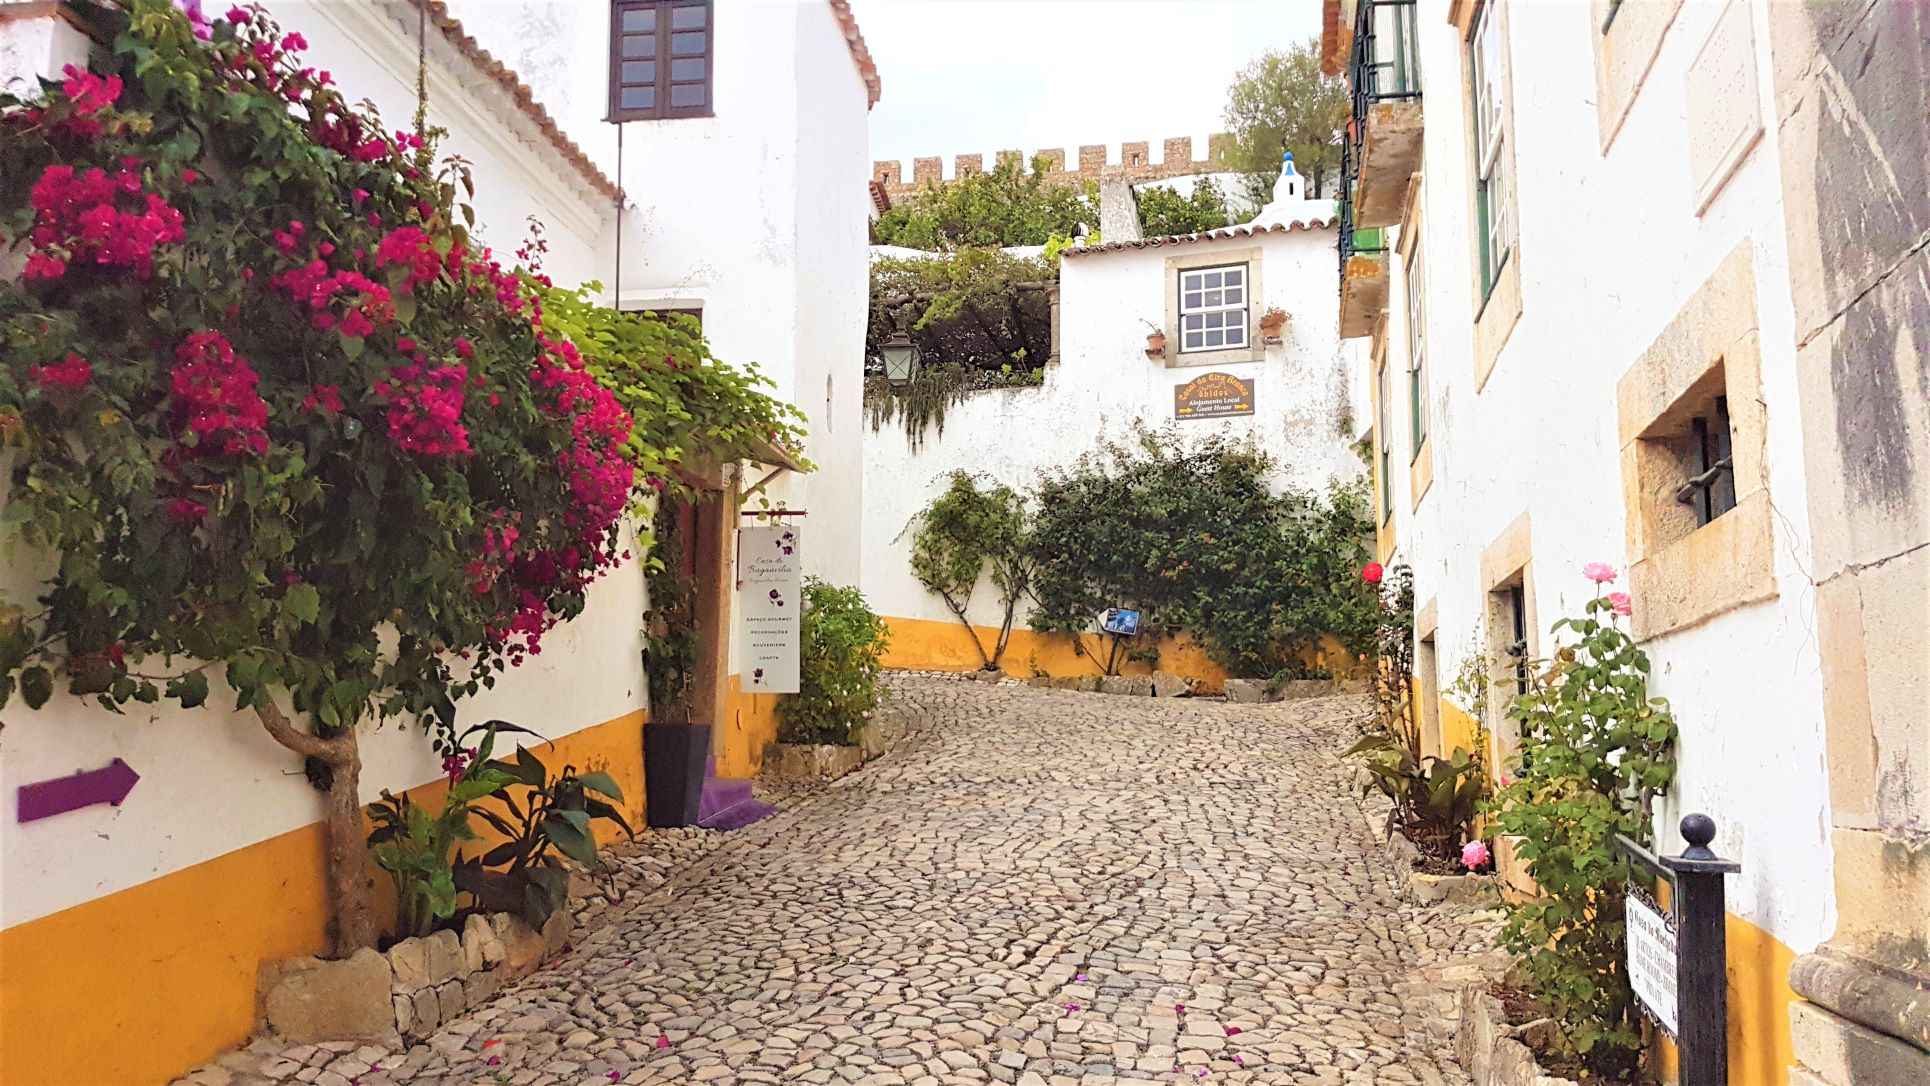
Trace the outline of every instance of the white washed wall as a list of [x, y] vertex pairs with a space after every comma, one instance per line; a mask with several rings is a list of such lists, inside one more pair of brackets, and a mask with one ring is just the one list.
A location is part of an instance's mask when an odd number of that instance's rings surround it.
[[[233, 696], [217, 682], [207, 707], [192, 711], [135, 705], [119, 716], [62, 693], [37, 713], [15, 698], [0, 717], [0, 793], [10, 800], [19, 786], [124, 759], [142, 778], [121, 807], [95, 807], [24, 825], [0, 817], [0, 926], [10, 927], [313, 823], [320, 815], [319, 797], [300, 774], [300, 761], [273, 742], [250, 714], [225, 711]], [[645, 605], [642, 573], [628, 562], [595, 585], [585, 614], [547, 637], [543, 655], [509, 674], [494, 691], [460, 705], [462, 723], [498, 717], [528, 724], [554, 739], [643, 708], [640, 615]], [[480, 224], [498, 246], [514, 250], [526, 214], [539, 213], [550, 225], [550, 266], [560, 282], [591, 273], [604, 232], [591, 207], [507, 134], [504, 122], [468, 109], [440, 109], [455, 96], [432, 80], [432, 121], [452, 130], [447, 146], [476, 163]], [[380, 66], [395, 44], [350, 17], [361, 2], [274, 4], [275, 15], [308, 37], [312, 63], [332, 70], [348, 96], [376, 99], [393, 126], [405, 126], [413, 108], [414, 52], [403, 76]], [[393, 724], [363, 731], [362, 799], [432, 781], [442, 770], [420, 730]], [[48, 568], [46, 557], [8, 547], [0, 573], [0, 594], [13, 603], [30, 602]], [[8, 41], [25, 23], [4, 24]]]
[[[1032, 487], [1043, 470], [1066, 467], [1107, 439], [1129, 438], [1137, 420], [1156, 428], [1172, 423], [1174, 388], [1211, 371], [1256, 380], [1254, 416], [1178, 422], [1179, 432], [1188, 437], [1217, 432], [1252, 437], [1279, 461], [1281, 482], [1322, 490], [1332, 478], [1356, 478], [1362, 469], [1339, 425], [1349, 396], [1347, 356], [1353, 352], [1336, 338], [1334, 230], [1329, 228], [1185, 245], [1069, 256], [1061, 263], [1061, 363], [1049, 369], [1043, 387], [976, 393], [948, 410], [942, 435], [934, 427], [914, 453], [897, 419], [865, 435], [864, 589], [875, 611], [895, 617], [952, 621], [942, 602], [918, 585], [908, 565], [912, 520], [943, 488], [948, 474], [960, 468], [1021, 489]], [[1282, 346], [1268, 348], [1264, 362], [1177, 368], [1145, 355], [1146, 322], [1164, 323], [1166, 258], [1260, 248], [1260, 310], [1277, 305], [1293, 316]], [[995, 598], [988, 585], [975, 594], [974, 622], [997, 625]]]
[[1427, 115], [1421, 245], [1426, 275], [1433, 486], [1416, 513], [1409, 494], [1404, 289], [1398, 262], [1389, 304], [1389, 365], [1397, 372], [1393, 472], [1399, 550], [1415, 567], [1418, 603], [1436, 599], [1442, 685], [1479, 646], [1485, 600], [1479, 569], [1482, 549], [1525, 509], [1532, 515], [1534, 590], [1544, 652], [1550, 624], [1592, 595], [1579, 569], [1593, 559], [1625, 567], [1625, 529], [1616, 417], [1616, 382], [1735, 246], [1747, 240], [1753, 252], [1779, 596], [1648, 642], [1656, 694], [1670, 698], [1682, 726], [1680, 783], [1657, 821], [1664, 846], [1677, 850], [1676, 823], [1687, 810], [1710, 813], [1721, 828], [1714, 848], [1744, 865], [1730, 885], [1730, 909], [1802, 953], [1834, 927], [1820, 683], [1787, 269], [1763, 3], [1751, 3], [1764, 137], [1703, 216], [1694, 211], [1684, 79], [1723, 5], [1715, 0], [1687, 0], [1673, 24], [1628, 118], [1605, 158], [1600, 149], [1592, 50], [1597, 29], [1585, 5], [1509, 4], [1523, 314], [1484, 388], [1477, 394], [1467, 314], [1474, 312], [1474, 245], [1466, 215], [1467, 182], [1442, 165], [1467, 162], [1468, 118], [1457, 80], [1464, 63], [1453, 27], [1430, 10], [1419, 20]]

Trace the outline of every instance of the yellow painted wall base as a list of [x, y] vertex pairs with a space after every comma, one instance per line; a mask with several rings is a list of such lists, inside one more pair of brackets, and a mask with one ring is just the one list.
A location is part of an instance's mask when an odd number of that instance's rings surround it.
[[[243, 1040], [253, 1031], [257, 966], [262, 961], [323, 952], [327, 917], [322, 832], [315, 823], [104, 897], [0, 931], [0, 1082], [12, 1086], [95, 1083], [129, 1086], [163, 1083]], [[537, 748], [546, 766], [606, 769], [619, 782], [632, 825], [642, 825], [644, 790], [640, 710]], [[439, 808], [447, 782], [439, 781], [410, 790], [411, 799]]]
[[[1799, 999], [1787, 982], [1796, 954], [1769, 933], [1730, 913], [1725, 920], [1728, 991], [1728, 1083], [1732, 1086], [1782, 1086], [1789, 1081], [1789, 1068], [1795, 1063], [1789, 1013], [1790, 1004]], [[1679, 1081], [1677, 1046], [1664, 1039], [1661, 1046], [1661, 1068], [1666, 1082]]]
[[742, 690], [740, 676], [732, 675], [727, 678], [722, 719], [713, 727], [713, 745], [717, 776], [724, 778], [747, 778], [760, 772], [766, 748], [777, 740], [776, 706], [782, 695], [749, 693]]
[[[957, 622], [885, 617], [892, 639], [882, 662], [886, 668], [947, 671], [974, 671], [982, 666], [980, 655], [964, 627]], [[1102, 663], [1076, 651], [1072, 637], [1015, 628], [1000, 662], [1002, 672], [1015, 678], [1029, 678], [1041, 672], [1056, 677], [1103, 675]], [[1159, 657], [1157, 667], [1194, 681], [1204, 692], [1219, 693], [1228, 675], [1189, 635], [1183, 634], [1156, 641]], [[1359, 667], [1358, 660], [1329, 638], [1308, 663], [1332, 669], [1336, 674], [1348, 674]], [[1120, 674], [1147, 675], [1155, 665], [1131, 661], [1120, 664]], [[997, 629], [974, 627], [987, 652], [996, 644]], [[1110, 646], [1107, 637], [1087, 636], [1084, 643], [1103, 652]]]

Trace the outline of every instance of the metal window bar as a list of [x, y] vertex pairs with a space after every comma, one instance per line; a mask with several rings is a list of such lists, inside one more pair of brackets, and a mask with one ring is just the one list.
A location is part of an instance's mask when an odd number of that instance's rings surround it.
[[1725, 396], [1718, 396], [1715, 402], [1712, 425], [1709, 416], [1698, 416], [1692, 420], [1692, 432], [1699, 471], [1674, 491], [1677, 502], [1691, 506], [1697, 518], [1698, 526], [1705, 525], [1735, 506], [1735, 496], [1729, 415]]
[[1347, 69], [1351, 93], [1349, 120], [1342, 134], [1338, 203], [1340, 228], [1337, 241], [1338, 261], [1342, 279], [1350, 256], [1355, 253], [1384, 253], [1387, 248], [1378, 236], [1363, 245], [1355, 242], [1352, 196], [1359, 169], [1360, 149], [1371, 105], [1379, 101], [1421, 98], [1416, 30], [1416, 0], [1363, 0], [1357, 5], [1353, 44]]
[[1528, 692], [1528, 650], [1524, 585], [1518, 583], [1509, 587], [1508, 596], [1514, 640], [1507, 651], [1514, 660], [1515, 693], [1519, 698]]

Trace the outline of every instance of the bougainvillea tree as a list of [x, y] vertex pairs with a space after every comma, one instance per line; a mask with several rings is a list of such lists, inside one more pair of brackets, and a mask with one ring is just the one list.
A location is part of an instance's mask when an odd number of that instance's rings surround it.
[[88, 69], [71, 68], [33, 100], [0, 97], [0, 263], [0, 433], [6, 442], [8, 531], [56, 560], [37, 600], [12, 600], [0, 621], [0, 693], [40, 707], [58, 685], [114, 709], [132, 701], [202, 705], [216, 674], [325, 792], [328, 879], [337, 954], [372, 944], [377, 932], [358, 793], [357, 723], [380, 717], [413, 717], [448, 744], [457, 702], [540, 648], [545, 631], [581, 610], [589, 582], [622, 558], [616, 529], [633, 487], [630, 414], [588, 371], [571, 342], [545, 332], [537, 288], [469, 237], [463, 164], [436, 161], [432, 132], [391, 132], [300, 58], [306, 43], [247, 6], [208, 24], [161, 0], [81, 7], [100, 44]]

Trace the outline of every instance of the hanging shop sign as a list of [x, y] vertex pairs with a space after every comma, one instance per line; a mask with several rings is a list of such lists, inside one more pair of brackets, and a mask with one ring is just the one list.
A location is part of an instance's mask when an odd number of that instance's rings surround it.
[[1140, 630], [1141, 612], [1135, 609], [1111, 608], [1099, 615], [1099, 624], [1103, 632], [1117, 636], [1137, 636]]
[[743, 690], [754, 693], [796, 693], [799, 689], [799, 659], [802, 605], [801, 528], [781, 523], [775, 526], [741, 528], [738, 533], [737, 607], [741, 628]]
[[1214, 372], [1203, 375], [1174, 388], [1175, 418], [1181, 420], [1254, 415], [1255, 381], [1236, 377], [1228, 373]]

